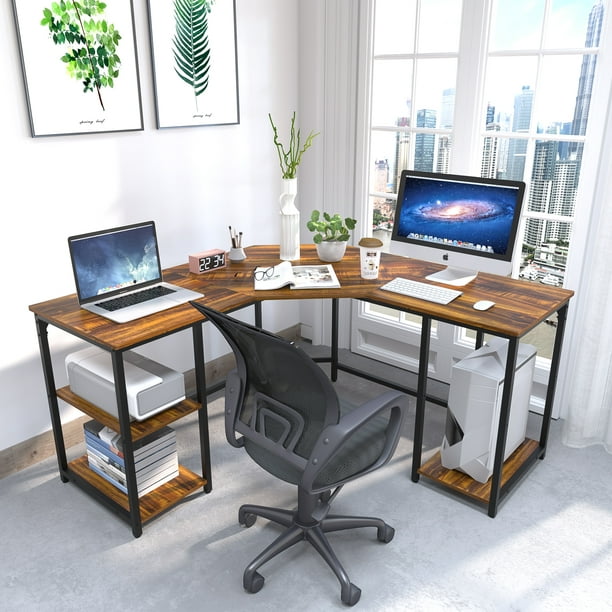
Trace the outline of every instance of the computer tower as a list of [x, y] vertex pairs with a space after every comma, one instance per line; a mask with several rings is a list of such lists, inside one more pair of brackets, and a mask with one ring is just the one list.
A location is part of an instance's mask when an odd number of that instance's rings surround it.
[[[452, 369], [448, 403], [447, 425], [441, 448], [441, 462], [444, 467], [463, 471], [479, 482], [486, 483], [493, 471], [501, 402], [503, 392], [508, 341], [500, 338], [494, 338], [455, 364]], [[508, 458], [525, 439], [530, 397], [535, 366], [536, 348], [527, 344], [519, 344], [510, 409], [504, 459]]]

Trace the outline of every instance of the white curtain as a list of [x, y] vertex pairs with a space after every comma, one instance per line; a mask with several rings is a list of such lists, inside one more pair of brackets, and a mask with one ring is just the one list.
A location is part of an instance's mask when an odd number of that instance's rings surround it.
[[[566, 338], [564, 350], [572, 352], [569, 358], [570, 365], [565, 372], [566, 403], [563, 442], [569, 446], [582, 447], [600, 443], [612, 454], [612, 214], [612, 96], [607, 76], [608, 85], [605, 89], [607, 102], [601, 144], [597, 153], [590, 151], [590, 160], [598, 160], [590, 167], [596, 167], [597, 171], [586, 174], [594, 183], [592, 216], [586, 229], [584, 256], [579, 266], [575, 266], [578, 281], [575, 285], [576, 294], [570, 303], [570, 310], [575, 309], [573, 315], [574, 323], [570, 337]], [[585, 150], [585, 167], [588, 160]]]

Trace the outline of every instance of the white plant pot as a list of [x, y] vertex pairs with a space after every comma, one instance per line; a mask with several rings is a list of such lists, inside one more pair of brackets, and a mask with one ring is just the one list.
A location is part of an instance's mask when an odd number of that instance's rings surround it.
[[345, 254], [347, 243], [346, 241], [324, 241], [316, 245], [317, 253], [320, 260], [326, 262], [336, 262], [341, 260]]

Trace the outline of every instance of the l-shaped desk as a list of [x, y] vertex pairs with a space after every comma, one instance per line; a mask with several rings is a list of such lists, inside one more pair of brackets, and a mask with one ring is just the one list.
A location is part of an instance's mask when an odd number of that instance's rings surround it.
[[[331, 299], [332, 325], [330, 358], [332, 380], [342, 370], [399, 388], [417, 397], [411, 478], [416, 483], [421, 475], [487, 509], [489, 516], [495, 517], [500, 502], [534, 463], [545, 456], [568, 306], [573, 291], [482, 273], [462, 289], [464, 294], [446, 306], [382, 291], [379, 286], [397, 276], [419, 280], [442, 268], [435, 264], [386, 254], [382, 255], [378, 280], [365, 280], [360, 277], [359, 248], [349, 247], [343, 260], [333, 265], [342, 287], [327, 289], [254, 291], [252, 274], [254, 267], [279, 264], [279, 246], [248, 246], [247, 259], [201, 275], [190, 273], [186, 264], [164, 270], [164, 280], [205, 293], [203, 302], [219, 311], [230, 312], [250, 306], [255, 307], [255, 324], [262, 325], [262, 302], [269, 300]], [[34, 313], [61, 480], [74, 482], [131, 523], [133, 533], [137, 538], [142, 532], [142, 524], [201, 488], [209, 492], [212, 486], [206, 402], [207, 388], [204, 371], [203, 317], [189, 303], [126, 324], [117, 324], [79, 308], [75, 294], [29, 306]], [[440, 321], [475, 330], [477, 346], [481, 345], [485, 333], [509, 340], [492, 478], [483, 485], [460, 471], [442, 468], [439, 452], [421, 466], [426, 403], [430, 398], [427, 391], [431, 322]], [[340, 362], [338, 346], [338, 299], [356, 299], [419, 315], [422, 319], [419, 367], [416, 390], [375, 378]], [[196, 385], [196, 396], [142, 422], [130, 422], [127, 404], [123, 352], [187, 328], [192, 330]], [[505, 447], [514, 375], [520, 338], [556, 313], [557, 322], [545, 404], [539, 441], [528, 439], [504, 462]], [[118, 409], [117, 419], [76, 395], [67, 387], [56, 389], [48, 329], [49, 324], [110, 352], [112, 360]], [[179, 477], [138, 499], [133, 454], [133, 443], [155, 431], [197, 410], [202, 472], [199, 476], [181, 465]], [[58, 397], [120, 433], [123, 437], [128, 495], [124, 494], [89, 469], [86, 455], [68, 463], [58, 403]], [[313, 245], [302, 245], [299, 265], [320, 263]], [[486, 312], [473, 310], [473, 303], [483, 299], [493, 300], [496, 306]]]

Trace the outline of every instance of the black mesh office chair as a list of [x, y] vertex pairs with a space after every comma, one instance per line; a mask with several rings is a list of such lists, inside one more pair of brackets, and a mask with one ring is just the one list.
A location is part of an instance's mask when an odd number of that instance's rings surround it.
[[379, 542], [389, 543], [394, 535], [394, 529], [379, 518], [330, 515], [330, 504], [344, 484], [377, 469], [388, 462], [396, 448], [404, 415], [408, 406], [408, 396], [395, 392], [389, 392], [349, 411], [341, 403], [331, 382], [319, 366], [295, 344], [197, 303], [192, 302], [223, 334], [234, 352], [237, 368], [227, 375], [225, 394], [225, 423], [227, 440], [235, 447], [244, 447], [253, 460], [274, 476], [297, 486], [297, 509], [289, 510], [246, 504], [239, 508], [239, 523], [250, 528], [258, 515], [287, 528], [276, 540], [248, 565], [243, 575], [243, 586], [248, 592], [256, 593], [263, 587], [264, 577], [257, 571], [259, 567], [281, 552], [304, 539], [309, 541], [329, 565], [341, 583], [341, 599], [345, 604], [354, 605], [360, 598], [361, 590], [353, 584], [332, 549], [325, 534], [334, 531], [363, 527], [376, 527]]

